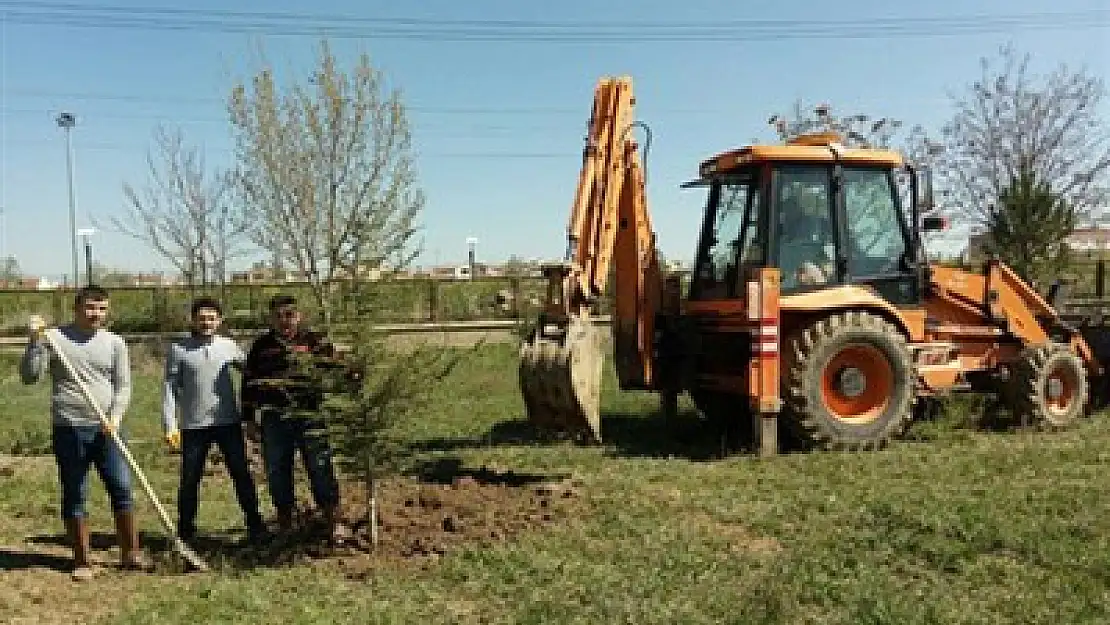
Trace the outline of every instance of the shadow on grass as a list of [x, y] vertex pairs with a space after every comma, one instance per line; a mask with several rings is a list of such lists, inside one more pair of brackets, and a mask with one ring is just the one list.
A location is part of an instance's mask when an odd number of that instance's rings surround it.
[[[666, 419], [661, 412], [649, 413], [612, 411], [602, 415], [601, 444], [607, 454], [615, 456], [660, 458], [677, 457], [701, 461], [715, 460], [752, 451], [750, 430], [739, 422], [725, 425], [708, 421], [691, 411], [681, 413], [673, 419]], [[430, 438], [414, 442], [408, 449], [413, 452], [449, 452], [454, 450], [504, 446], [528, 446], [563, 443], [572, 440], [569, 435], [550, 432], [534, 426], [522, 418], [497, 423], [484, 434], [472, 437]]]
[[[669, 420], [659, 411], [650, 413], [610, 411], [602, 415], [602, 447], [610, 457], [681, 458], [694, 461], [713, 461], [756, 453], [751, 422], [739, 420], [723, 423], [702, 418], [696, 411], [686, 410]], [[926, 443], [962, 434], [1014, 434], [1032, 426], [1015, 417], [1007, 407], [990, 397], [962, 398], [948, 402], [925, 402], [915, 411], [914, 420], [907, 432], [895, 441], [901, 443]], [[543, 430], [520, 418], [499, 422], [479, 436], [429, 438], [411, 443], [411, 452], [439, 452], [507, 446], [537, 446], [567, 443], [572, 436]], [[779, 438], [779, 454], [812, 453], [817, 451], [790, 436], [780, 419]]]
[[968, 394], [943, 400], [929, 398], [917, 404], [914, 411], [914, 419], [908, 431], [900, 438], [900, 442], [926, 443], [974, 434], [1010, 435], [1033, 428], [1034, 424], [1020, 418], [998, 397], [990, 394], [975, 395]]
[[676, 417], [668, 419], [659, 411], [645, 415], [641, 413], [612, 413], [605, 415], [602, 420], [603, 445], [607, 448], [607, 454], [612, 456], [662, 458], [682, 458], [695, 461], [710, 461], [751, 453], [753, 449], [750, 425], [739, 422], [724, 423], [708, 420], [691, 411], [680, 412]]
[[566, 479], [567, 475], [556, 476], [521, 472], [511, 470], [503, 471], [495, 471], [484, 466], [479, 468], [466, 468], [459, 458], [440, 458], [420, 463], [405, 473], [427, 483], [446, 485], [455, 483], [458, 479], [466, 478], [481, 486], [496, 486], [519, 487], [548, 482], [554, 479]]
[[[208, 532], [189, 541], [188, 546], [207, 563], [211, 570], [239, 570], [286, 567], [334, 555], [334, 549], [327, 544], [325, 528], [321, 522], [311, 519], [288, 534], [270, 536], [268, 540], [260, 544], [247, 543], [245, 532]], [[191, 569], [182, 556], [175, 551], [173, 541], [164, 533], [140, 532], [140, 543], [154, 561], [156, 574], [187, 574]], [[45, 566], [67, 572], [73, 563], [69, 558], [31, 552], [18, 552], [10, 550], [0, 550], [0, 568], [32, 568], [36, 566]], [[92, 532], [90, 536], [90, 546], [95, 551], [105, 551], [117, 546], [115, 534]], [[48, 534], [29, 537], [28, 543], [70, 548], [65, 534]]]
[[11, 571], [35, 569], [49, 569], [61, 572], [67, 572], [72, 569], [72, 559], [68, 557], [38, 552], [22, 551], [4, 547], [0, 549], [0, 571]]

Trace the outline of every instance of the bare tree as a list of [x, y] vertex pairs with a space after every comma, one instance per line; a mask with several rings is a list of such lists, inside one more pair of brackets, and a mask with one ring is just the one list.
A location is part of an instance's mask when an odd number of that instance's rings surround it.
[[[811, 113], [807, 113], [803, 104], [799, 101], [794, 104], [791, 118], [776, 113], [769, 120], [779, 139], [785, 141], [803, 134], [830, 132], [838, 134], [843, 140], [846, 147], [875, 148], [890, 148], [892, 141], [903, 126], [903, 121], [887, 117], [875, 118], [867, 114], [835, 115], [830, 105], [825, 102], [814, 106]], [[920, 133], [920, 128], [915, 126], [914, 133]]]
[[424, 205], [424, 196], [417, 184], [408, 118], [399, 91], [386, 92], [382, 75], [364, 54], [349, 74], [341, 69], [325, 41], [316, 66], [305, 85], [295, 82], [280, 88], [271, 67], [266, 65], [247, 82], [236, 85], [228, 103], [235, 138], [237, 165], [234, 180], [248, 218], [249, 237], [261, 248], [280, 251], [307, 278], [326, 325], [330, 322], [334, 304], [330, 289], [333, 280], [387, 265], [396, 268], [409, 264], [418, 253], [414, 240], [416, 220]]
[[203, 154], [196, 148], [187, 145], [180, 130], [169, 130], [159, 125], [154, 134], [155, 154], [148, 154], [149, 180], [144, 190], [138, 191], [129, 182], [123, 185], [128, 209], [124, 217], [112, 217], [110, 221], [113, 229], [141, 240], [169, 261], [184, 274], [190, 285], [207, 285], [224, 280], [228, 260], [240, 253], [243, 229], [235, 219], [230, 202], [233, 198], [226, 172], [207, 169]]
[[981, 59], [981, 77], [969, 85], [965, 94], [954, 98], [956, 114], [941, 130], [945, 156], [938, 161], [938, 182], [942, 183], [952, 207], [959, 207], [956, 216], [973, 226], [987, 226], [1000, 199], [1015, 179], [1031, 177], [1071, 208], [1081, 221], [1096, 216], [1097, 209], [1106, 207], [1110, 177], [1110, 129], [1097, 115], [1105, 90], [1103, 81], [1083, 71], [1071, 71], [1063, 64], [1043, 78], [1031, 75], [1028, 55], [1019, 56], [1010, 45], [1001, 49], [999, 63]]

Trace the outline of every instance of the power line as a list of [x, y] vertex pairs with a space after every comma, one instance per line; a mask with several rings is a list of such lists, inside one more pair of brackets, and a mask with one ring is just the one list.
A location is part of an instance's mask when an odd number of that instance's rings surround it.
[[[130, 94], [101, 92], [76, 92], [29, 90], [10, 90], [5, 94], [7, 100], [26, 99], [44, 99], [72, 101], [91, 101], [122, 102], [136, 104], [164, 104], [181, 103], [197, 105], [224, 104], [225, 100], [217, 97], [210, 97]], [[499, 107], [465, 106], [447, 107], [406, 104], [405, 109], [410, 112], [435, 115], [521, 115], [525, 116], [564, 115], [585, 118], [589, 114], [578, 107]], [[641, 107], [657, 114], [726, 114], [736, 110], [728, 107], [660, 107], [648, 105]], [[110, 113], [96, 116], [115, 119], [142, 118], [162, 118], [168, 115], [147, 113], [138, 114]], [[47, 108], [7, 107], [0, 106], [0, 112], [6, 111], [23, 114], [48, 113]], [[189, 121], [226, 121], [225, 117], [189, 117]], [[948, 98], [937, 97], [938, 103]]]
[[166, 17], [199, 17], [284, 22], [336, 22], [344, 24], [421, 26], [429, 27], [497, 27], [508, 29], [639, 28], [663, 30], [733, 27], [770, 27], [793, 28], [816, 25], [838, 27], [848, 24], [864, 23], [886, 25], [910, 22], [939, 25], [947, 25], [954, 21], [1019, 20], [1040, 20], [1067, 15], [1087, 15], [1101, 10], [1090, 10], [1071, 12], [1040, 12], [1004, 15], [978, 14], [944, 17], [873, 17], [851, 20], [756, 19], [699, 21], [654, 20], [574, 21], [502, 19], [478, 19], [452, 20], [404, 17], [382, 17], [368, 18], [348, 14], [204, 9], [191, 9], [172, 7], [142, 7], [64, 2], [32, 2], [13, 0], [0, 0], [0, 7], [28, 10], [44, 10], [131, 16], [140, 15]]
[[[85, 120], [94, 119], [103, 119], [133, 121], [145, 120], [170, 122], [175, 123], [227, 123], [227, 118], [182, 116], [167, 114], [141, 113], [84, 113], [80, 116]], [[44, 108], [23, 108], [0, 106], [0, 115], [24, 115], [53, 116], [57, 112]]]
[[737, 20], [693, 23], [639, 22], [546, 22], [515, 20], [439, 20], [412, 18], [367, 18], [340, 15], [107, 6], [89, 6], [70, 3], [34, 3], [0, 0], [7, 22], [18, 24], [135, 30], [190, 31], [355, 38], [399, 39], [413, 41], [561, 43], [711, 42], [763, 41], [785, 39], [842, 39], [950, 36], [1027, 29], [1069, 28], [1074, 29], [1101, 28], [1110, 23], [1110, 10], [1102, 9], [1069, 12], [992, 15], [983, 14], [948, 17], [915, 17], [839, 20]]
[[[178, 104], [201, 105], [225, 104], [226, 100], [218, 97], [174, 96], [84, 92], [68, 92], [29, 90], [11, 90], [6, 95], [7, 99], [19, 98], [72, 100], [104, 101], [143, 104]], [[476, 114], [519, 115], [581, 115], [583, 110], [566, 107], [448, 107], [413, 105], [406, 105], [407, 111], [435, 114], [451, 114], [470, 115]], [[688, 108], [676, 112], [692, 112]]]
[[[112, 93], [46, 91], [34, 90], [10, 90], [6, 95], [7, 100], [22, 99], [47, 99], [71, 101], [93, 101], [122, 102], [134, 104], [163, 104], [182, 103], [194, 105], [221, 105], [226, 101], [216, 97], [177, 97], [173, 96]], [[446, 107], [406, 104], [405, 108], [408, 112], [436, 115], [481, 115], [564, 116], [586, 117], [589, 113], [579, 108], [567, 107], [499, 107], [465, 106]], [[724, 114], [734, 110], [727, 108], [691, 107], [661, 107], [647, 106], [653, 113], [696, 114]], [[23, 107], [0, 107], [0, 111], [6, 110], [23, 114], [35, 113], [38, 109]], [[117, 113], [110, 113], [99, 117], [128, 118], [132, 115]], [[198, 118], [194, 121], [215, 121], [214, 117]], [[162, 117], [162, 115], [141, 114], [134, 117]]]
[[[413, 155], [420, 158], [452, 159], [456, 158], [477, 159], [571, 159], [580, 158], [580, 152], [555, 152], [486, 151], [434, 152], [423, 152], [417, 149]], [[149, 151], [148, 147], [112, 142], [83, 141], [80, 146], [80, 152], [124, 152], [144, 155]], [[205, 149], [205, 154], [220, 154], [229, 155], [234, 154], [234, 150], [225, 148]], [[43, 142], [33, 142], [9, 141], [6, 145], [41, 145]]]

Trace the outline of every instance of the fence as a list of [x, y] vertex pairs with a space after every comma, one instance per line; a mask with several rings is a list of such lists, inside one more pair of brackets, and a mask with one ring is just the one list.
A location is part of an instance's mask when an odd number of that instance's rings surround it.
[[[447, 280], [419, 279], [333, 284], [333, 291], [343, 303], [338, 315], [371, 314], [382, 323], [405, 323], [486, 320], [509, 320], [532, 317], [537, 311], [546, 288], [543, 278], [523, 277], [484, 277], [471, 280]], [[189, 304], [195, 296], [210, 295], [222, 301], [228, 328], [256, 328], [265, 325], [267, 303], [274, 294], [287, 293], [296, 296], [311, 317], [317, 312], [307, 283], [276, 284], [232, 284], [207, 289], [182, 286], [110, 287], [112, 329], [123, 332], [152, 332], [179, 331], [187, 328]], [[46, 291], [0, 290], [0, 334], [14, 335], [22, 332], [29, 314], [41, 314], [52, 322], [70, 318], [73, 293], [72, 288]], [[600, 312], [608, 312], [604, 304]]]

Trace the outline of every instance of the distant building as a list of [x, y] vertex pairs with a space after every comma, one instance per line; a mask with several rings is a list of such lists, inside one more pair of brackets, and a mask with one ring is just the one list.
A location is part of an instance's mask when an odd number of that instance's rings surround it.
[[[1110, 251], [1110, 228], [1086, 227], [1074, 229], [1071, 234], [1066, 237], [1065, 243], [1070, 250], [1078, 252]], [[965, 254], [965, 261], [973, 264], [986, 260], [986, 251], [989, 240], [989, 233], [970, 234]]]
[[51, 290], [59, 288], [61, 284], [52, 281], [48, 278], [44, 277], [23, 277], [9, 280], [0, 280], [0, 288], [4, 289], [21, 290]]
[[126, 277], [126, 283], [130, 286], [141, 286], [145, 287], [154, 286], [172, 286], [180, 282], [177, 278], [161, 273], [135, 273]]
[[438, 265], [430, 268], [429, 275], [432, 279], [458, 280], [469, 279], [470, 275], [470, 270], [469, 265]]
[[307, 273], [284, 269], [275, 269], [265, 263], [258, 262], [254, 264], [251, 268], [245, 271], [232, 272], [229, 279], [230, 283], [241, 284], [262, 284], [308, 282]]

